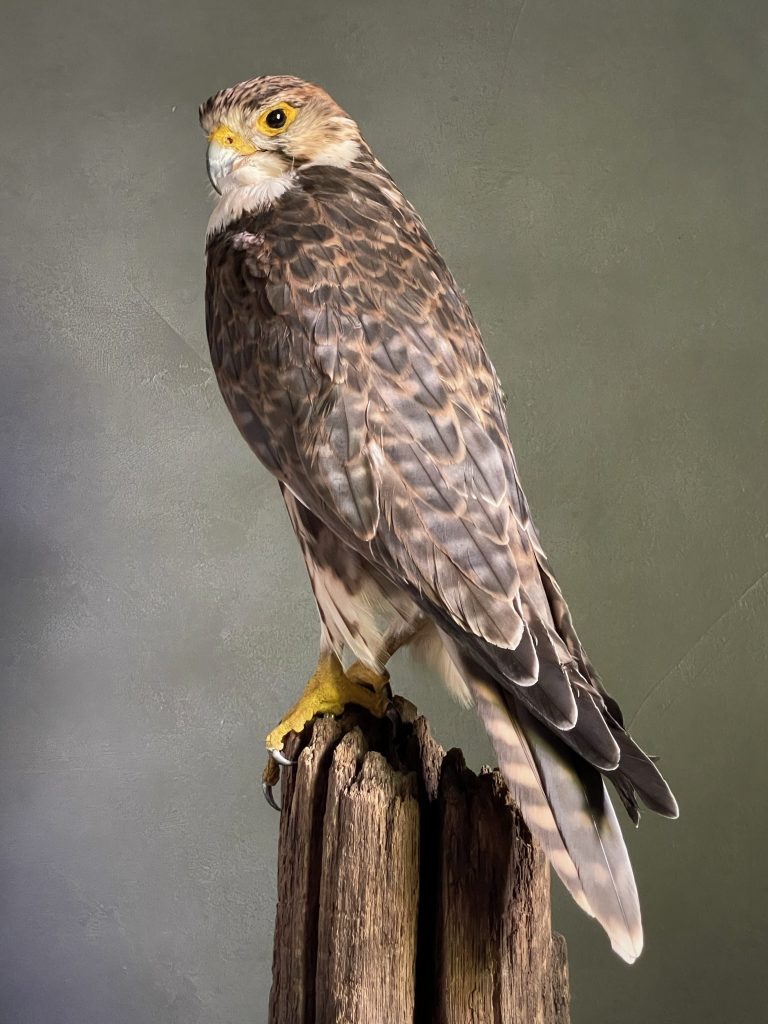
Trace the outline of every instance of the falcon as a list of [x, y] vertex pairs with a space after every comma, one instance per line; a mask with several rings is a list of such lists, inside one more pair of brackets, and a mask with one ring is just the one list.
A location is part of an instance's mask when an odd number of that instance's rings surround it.
[[605, 781], [610, 781], [633, 823], [639, 820], [638, 800], [662, 816], [677, 817], [676, 801], [653, 760], [629, 737], [617, 702], [607, 693], [579, 641], [564, 598], [532, 522], [508, 432], [502, 388], [464, 296], [417, 213], [368, 146], [354, 120], [321, 88], [293, 77], [258, 77], [217, 93], [200, 106], [200, 123], [208, 138], [207, 169], [216, 196], [207, 231], [206, 324], [212, 362], [225, 403], [246, 442], [277, 480], [304, 556], [320, 618], [319, 660], [302, 696], [267, 738], [268, 751], [282, 764], [284, 739], [320, 713], [338, 714], [350, 702], [383, 716], [389, 707], [387, 661], [406, 644], [421, 655], [460, 700], [477, 710], [489, 734], [502, 772], [530, 829], [576, 902], [603, 926], [617, 954], [632, 963], [642, 949], [642, 924], [632, 867]]

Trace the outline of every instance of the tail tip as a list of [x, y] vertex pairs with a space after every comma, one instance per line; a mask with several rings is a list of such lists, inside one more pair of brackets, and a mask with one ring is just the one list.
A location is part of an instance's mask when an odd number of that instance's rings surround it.
[[643, 948], [643, 938], [642, 929], [631, 932], [623, 929], [610, 935], [610, 939], [612, 948], [617, 955], [628, 964], [632, 964], [637, 960], [641, 953]]

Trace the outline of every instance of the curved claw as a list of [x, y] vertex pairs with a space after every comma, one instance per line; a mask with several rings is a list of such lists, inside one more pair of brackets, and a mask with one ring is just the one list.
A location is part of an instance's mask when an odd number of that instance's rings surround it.
[[276, 749], [269, 749], [268, 752], [270, 757], [280, 765], [285, 767], [289, 767], [295, 764], [295, 761], [289, 759], [280, 751]]
[[262, 790], [267, 803], [273, 808], [280, 811], [281, 807], [276, 801], [273, 794], [273, 788], [279, 784], [281, 771], [278, 763], [270, 756], [262, 774]]
[[274, 798], [272, 785], [264, 781], [262, 784], [263, 793], [267, 803], [275, 810], [279, 812], [281, 811], [281, 806]]

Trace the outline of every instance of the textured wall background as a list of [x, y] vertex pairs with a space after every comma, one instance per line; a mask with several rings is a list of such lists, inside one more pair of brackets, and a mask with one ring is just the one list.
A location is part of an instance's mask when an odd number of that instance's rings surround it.
[[[261, 799], [262, 740], [314, 664], [316, 625], [308, 582], [275, 486], [238, 438], [211, 379], [202, 319], [203, 239], [209, 204], [196, 105], [216, 89], [257, 73], [289, 71], [323, 83], [353, 115], [426, 221], [469, 295], [510, 398], [510, 423], [528, 496], [588, 649], [646, 745], [660, 753], [683, 808], [678, 824], [646, 819], [630, 840], [645, 910], [648, 950], [633, 969], [614, 959], [600, 931], [560, 897], [555, 922], [569, 937], [576, 1022], [736, 1024], [759, 1019], [767, 954], [764, 803], [768, 581], [768, 531], [765, 175], [768, 13], [761, 0], [571, 0], [282, 3], [4, 0], [0, 78], [5, 111], [0, 176], [2, 585], [0, 1021], [4, 1024], [239, 1024], [264, 1022], [270, 969], [277, 819]], [[476, 723], [402, 660], [394, 665], [397, 683], [430, 715], [438, 738], [464, 747], [476, 766], [490, 756]]]

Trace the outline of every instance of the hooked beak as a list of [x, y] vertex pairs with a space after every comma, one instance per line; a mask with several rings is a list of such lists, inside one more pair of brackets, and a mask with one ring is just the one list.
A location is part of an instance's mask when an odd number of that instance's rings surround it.
[[223, 182], [235, 169], [236, 162], [253, 155], [258, 149], [239, 134], [224, 125], [220, 125], [208, 135], [207, 171], [210, 182], [217, 193], [221, 195], [223, 190]]
[[208, 177], [212, 186], [218, 194], [222, 195], [222, 182], [233, 170], [235, 161], [240, 155], [235, 149], [223, 145], [216, 141], [211, 141], [208, 146], [206, 162]]
[[206, 164], [207, 174], [210, 182], [215, 191], [220, 195], [221, 191], [217, 183], [218, 176], [214, 170], [214, 166], [211, 155], [210, 148], [209, 146], [206, 158]]

